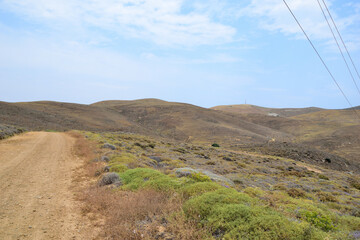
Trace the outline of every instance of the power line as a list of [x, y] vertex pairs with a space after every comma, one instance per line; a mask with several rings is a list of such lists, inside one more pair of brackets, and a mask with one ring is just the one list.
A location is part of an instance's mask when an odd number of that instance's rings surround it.
[[358, 113], [356, 111], [343, 91], [333, 75], [325, 62], [312, 42], [302, 26], [289, 6], [286, 1], [287, 0], [283, 0], [284, 3], [288, 9], [302, 31], [311, 45], [314, 50], [321, 61], [329, 74], [346, 100], [357, 116], [360, 120], [360, 117]]
[[[338, 41], [330, 24], [328, 18], [325, 13], [323, 7], [320, 2], [319, 0], [317, 0], [317, 1], [325, 19], [331, 32], [334, 39], [335, 40], [339, 50], [345, 63], [353, 81], [354, 85], [355, 85], [357, 90], [360, 96], [360, 90], [358, 86], [347, 61], [340, 46]], [[347, 49], [344, 42], [343, 41], [343, 45], [345, 46], [345, 49]], [[331, 18], [332, 18], [329, 11], [328, 12], [329, 14]], [[338, 32], [339, 35], [341, 39], [341, 36], [339, 32]], [[333, 22], [335, 27], [336, 27], [335, 23]], [[349, 52], [348, 53], [348, 54], [351, 59]], [[354, 65], [355, 70], [357, 71], [355, 67]], [[325, 4], [324, 0], [323, 0], [324, 4]]]
[[336, 24], [335, 23], [335, 22], [327, 6], [327, 5], [324, 0], [322, 0], [332, 21], [339, 36], [346, 51], [350, 60], [351, 60], [351, 62], [356, 72], [359, 79], [360, 79], [360, 75], [352, 58], [341, 35]]

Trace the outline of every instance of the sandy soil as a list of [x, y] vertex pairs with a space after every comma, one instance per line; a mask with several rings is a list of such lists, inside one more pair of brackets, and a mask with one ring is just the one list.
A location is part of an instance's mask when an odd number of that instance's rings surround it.
[[76, 200], [76, 181], [83, 162], [72, 154], [72, 150], [75, 140], [65, 133], [31, 132], [11, 138], [0, 142], [0, 239], [93, 239], [92, 234], [89, 230], [89, 224], [81, 214], [81, 202]]

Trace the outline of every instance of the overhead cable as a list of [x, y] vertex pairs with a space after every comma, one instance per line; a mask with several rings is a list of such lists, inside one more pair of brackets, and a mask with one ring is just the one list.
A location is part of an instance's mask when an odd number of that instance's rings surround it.
[[350, 107], [355, 113], [360, 120], [360, 116], [354, 108], [353, 106], [344, 92], [336, 80], [334, 76], [325, 62], [318, 51], [315, 46], [312, 42], [308, 35], [302, 26], [293, 12], [290, 7], [287, 3], [286, 0], [283, 0], [284, 3], [302, 31], [305, 36], [314, 50], [321, 61], [329, 74], [336, 85], [348, 103]]
[[[356, 88], [360, 96], [360, 90], [353, 75], [351, 70], [350, 69], [349, 65], [345, 57], [337, 39], [328, 19], [322, 5], [321, 4], [319, 0], [317, 0], [317, 1], [325, 19], [329, 28], [336, 43], [339, 50], [346, 65], [351, 77]], [[343, 43], [343, 44], [346, 50], [347, 49], [344, 42]], [[338, 32], [339, 35], [341, 39], [341, 36], [339, 32]], [[329, 10], [328, 12], [331, 17]], [[349, 51], [348, 54], [350, 57]], [[334, 22], [335, 28], [336, 26]], [[351, 57], [350, 58], [351, 60]]]
[[359, 79], [360, 79], [360, 75], [358, 70], [348, 50], [348, 48], [347, 48], [345, 43], [334, 20], [325, 1], [323, 0], [322, 0], [332, 21], [339, 36], [346, 51], [350, 60], [351, 60], [351, 62], [356, 72]]

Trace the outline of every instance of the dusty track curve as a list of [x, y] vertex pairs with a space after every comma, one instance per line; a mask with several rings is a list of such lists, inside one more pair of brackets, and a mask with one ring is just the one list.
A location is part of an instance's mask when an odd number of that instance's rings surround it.
[[1, 141], [0, 143], [0, 239], [91, 239], [87, 232], [87, 227], [81, 216], [79, 203], [75, 199], [73, 187], [75, 182], [73, 182], [77, 169], [82, 165], [81, 161], [72, 154], [72, 149], [76, 140], [64, 133], [32, 132]]

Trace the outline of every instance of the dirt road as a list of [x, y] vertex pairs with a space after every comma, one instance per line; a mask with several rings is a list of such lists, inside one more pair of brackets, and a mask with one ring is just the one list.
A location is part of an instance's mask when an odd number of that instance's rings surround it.
[[73, 181], [76, 176], [78, 167], [82, 164], [80, 160], [72, 155], [72, 150], [75, 140], [71, 137], [64, 133], [32, 132], [1, 141], [0, 144], [0, 239], [92, 239], [88, 235], [87, 226], [80, 213], [80, 203], [75, 200], [74, 181]]

